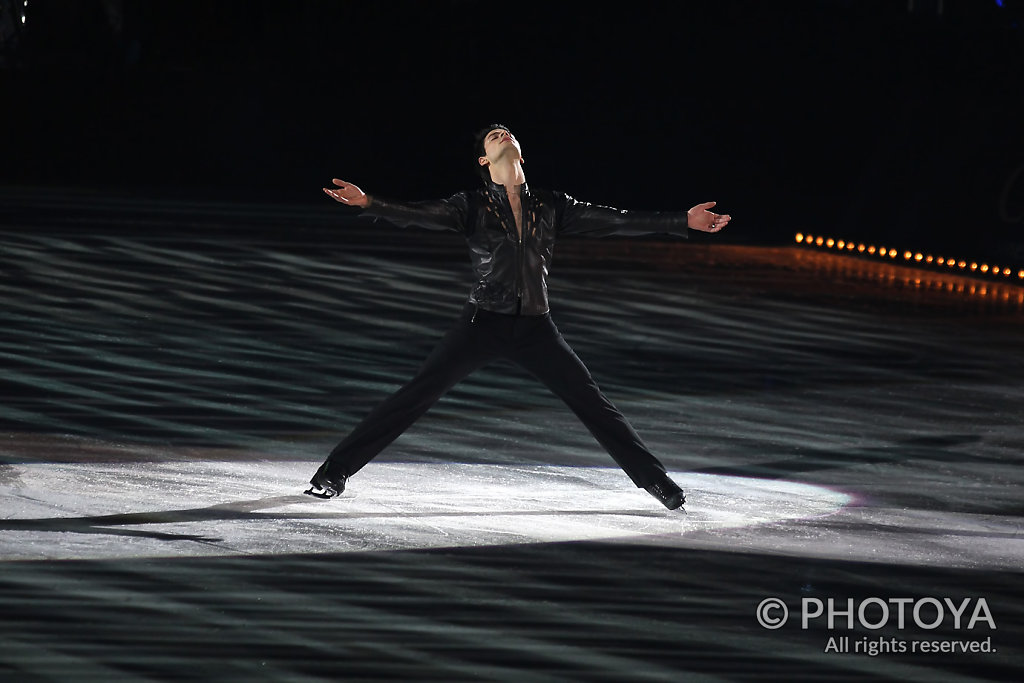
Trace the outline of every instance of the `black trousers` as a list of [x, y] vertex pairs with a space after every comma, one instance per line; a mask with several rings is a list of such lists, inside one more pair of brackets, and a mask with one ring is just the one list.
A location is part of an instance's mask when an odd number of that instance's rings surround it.
[[548, 314], [537, 316], [522, 316], [492, 313], [468, 304], [456, 324], [450, 329], [429, 355], [415, 377], [370, 412], [363, 420], [329, 455], [330, 469], [353, 475], [406, 430], [456, 384], [477, 369], [499, 358], [510, 359], [535, 376], [569, 407], [639, 488], [665, 480], [665, 467], [646, 447], [629, 422], [603, 394], [588, 370], [565, 341]]

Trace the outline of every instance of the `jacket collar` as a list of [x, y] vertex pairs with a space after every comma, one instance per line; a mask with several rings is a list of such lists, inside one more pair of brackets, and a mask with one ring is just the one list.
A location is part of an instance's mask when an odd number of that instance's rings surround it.
[[[504, 186], [496, 183], [490, 180], [486, 180], [485, 185], [488, 191], [500, 197], [505, 197], [507, 193]], [[528, 184], [525, 182], [519, 186], [521, 195], [527, 195], [529, 192]]]

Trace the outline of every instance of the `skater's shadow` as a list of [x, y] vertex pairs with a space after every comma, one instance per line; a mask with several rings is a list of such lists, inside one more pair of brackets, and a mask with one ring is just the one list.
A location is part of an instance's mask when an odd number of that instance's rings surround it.
[[476, 513], [464, 510], [411, 512], [394, 511], [318, 512], [301, 511], [291, 512], [262, 512], [265, 510], [295, 504], [325, 505], [330, 503], [302, 495], [287, 495], [226, 503], [200, 508], [112, 514], [80, 517], [66, 517], [0, 520], [0, 531], [19, 531], [94, 534], [146, 538], [164, 541], [189, 541], [205, 543], [220, 543], [224, 538], [194, 534], [177, 533], [130, 527], [163, 524], [200, 523], [231, 521], [390, 518], [462, 517], [475, 514], [512, 516], [593, 515], [625, 515], [639, 517], [662, 517], [671, 511], [626, 509], [610, 510], [482, 510]]
[[25, 519], [9, 519], [0, 521], [0, 530], [95, 534], [146, 538], [170, 541], [190, 541], [216, 543], [224, 539], [204, 535], [175, 533], [142, 528], [127, 528], [140, 525], [172, 524], [198, 522], [208, 522], [255, 518], [263, 516], [258, 514], [257, 510], [304, 501], [302, 496], [292, 495], [221, 504], [203, 508], [126, 513], [77, 517], [64, 517]]

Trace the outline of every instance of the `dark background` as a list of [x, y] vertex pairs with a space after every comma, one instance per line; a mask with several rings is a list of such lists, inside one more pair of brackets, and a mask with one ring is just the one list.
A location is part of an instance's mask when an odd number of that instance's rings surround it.
[[723, 240], [758, 244], [790, 242], [796, 229], [845, 238], [881, 239], [897, 248], [942, 249], [969, 257], [995, 255], [1008, 265], [1024, 265], [1024, 3], [1020, 0], [849, 0], [498, 4], [451, 0], [443, 2], [30, 0], [0, 0], [4, 134], [0, 185], [15, 187], [89, 188], [152, 196], [324, 205], [319, 188], [338, 175], [372, 192], [412, 199], [443, 196], [475, 184], [469, 140], [472, 130], [495, 120], [510, 125], [522, 142], [530, 184], [564, 190], [582, 199], [629, 208], [680, 210], [710, 199], [736, 219]]

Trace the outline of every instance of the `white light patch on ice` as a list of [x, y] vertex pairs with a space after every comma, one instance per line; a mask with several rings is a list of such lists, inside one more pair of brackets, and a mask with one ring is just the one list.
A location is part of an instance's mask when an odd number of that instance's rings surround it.
[[196, 461], [181, 462], [17, 465], [0, 486], [4, 520], [0, 521], [0, 559], [71, 559], [370, 551], [617, 539], [663, 536], [677, 539], [696, 532], [828, 515], [842, 508], [851, 498], [840, 492], [801, 483], [701, 474], [671, 473], [688, 494], [687, 512], [669, 511], [615, 468], [413, 463], [372, 463], [353, 478], [343, 496], [325, 502], [300, 494], [317, 463]]

